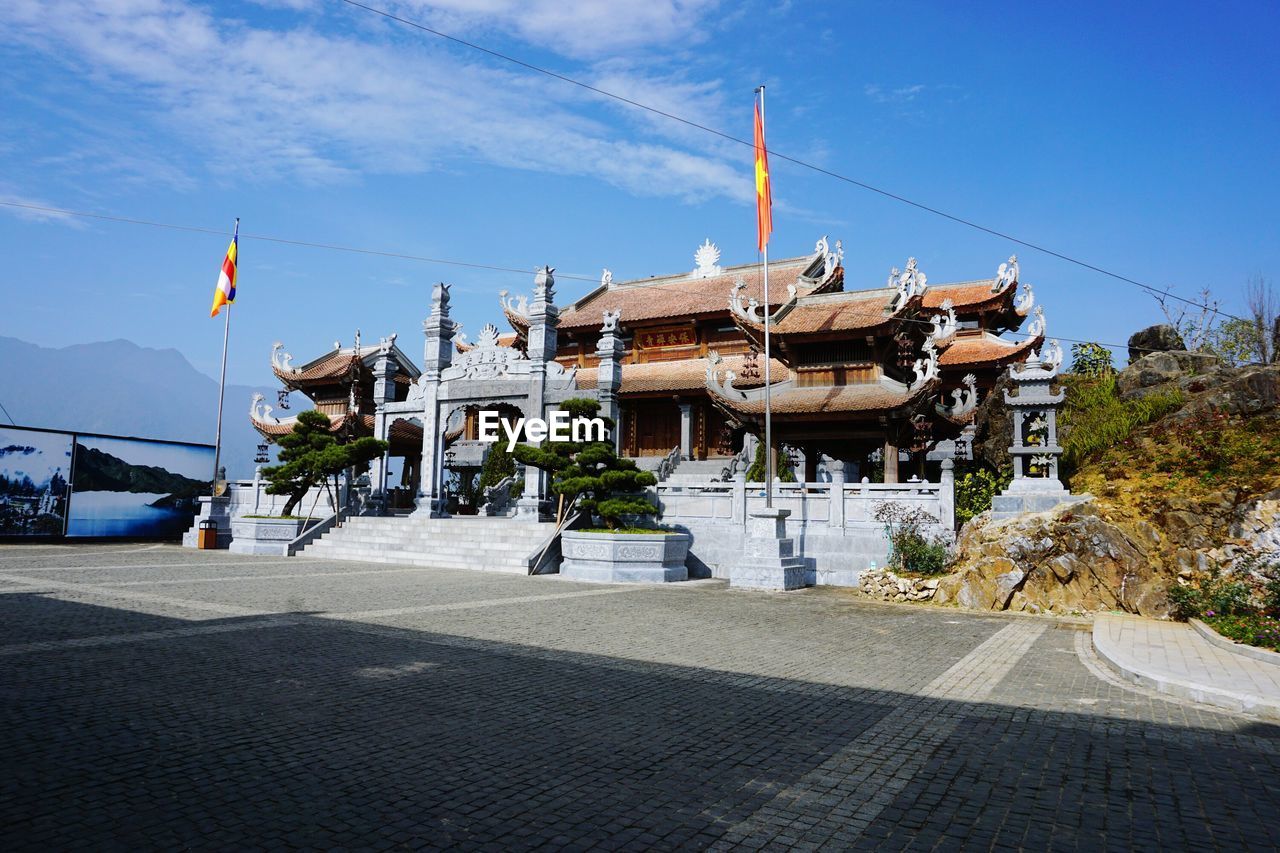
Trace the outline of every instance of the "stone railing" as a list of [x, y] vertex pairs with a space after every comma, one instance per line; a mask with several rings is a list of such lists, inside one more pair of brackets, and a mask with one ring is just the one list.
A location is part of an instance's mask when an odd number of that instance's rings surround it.
[[[843, 482], [843, 468], [835, 468], [832, 482], [774, 483], [773, 507], [788, 510], [787, 529], [808, 566], [808, 583], [854, 586], [865, 569], [886, 564], [890, 550], [886, 526], [875, 518], [876, 509], [889, 502], [922, 511], [938, 521], [928, 532], [948, 541], [954, 536], [954, 480], [951, 460], [943, 461], [941, 482], [918, 481], [901, 483]], [[739, 471], [732, 482], [711, 482], [695, 485], [658, 484], [649, 491], [661, 511], [661, 523], [692, 535], [690, 567], [695, 576], [727, 577], [728, 567], [740, 559], [749, 513], [766, 508], [764, 484], [745, 482], [745, 471]]]
[[659, 464], [655, 472], [655, 477], [661, 482], [667, 479], [673, 472], [681, 460], [681, 450], [679, 446], [676, 446], [667, 454]]
[[[790, 522], [824, 523], [832, 527], [881, 524], [874, 519], [875, 510], [882, 504], [892, 502], [923, 510], [949, 529], [954, 523], [953, 484], [944, 476], [943, 483], [911, 482], [897, 484], [822, 482], [774, 484], [774, 506], [791, 510]], [[745, 482], [740, 478], [732, 482], [701, 485], [672, 485], [660, 482], [654, 489], [664, 519], [676, 520], [684, 518], [714, 520], [745, 525], [747, 513], [765, 507], [765, 491], [762, 484]]]

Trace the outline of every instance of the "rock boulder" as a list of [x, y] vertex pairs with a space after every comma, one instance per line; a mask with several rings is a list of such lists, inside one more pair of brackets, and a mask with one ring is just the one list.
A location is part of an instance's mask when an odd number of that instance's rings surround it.
[[932, 601], [938, 604], [954, 603], [970, 609], [1015, 610], [1043, 613], [1079, 613], [1117, 609], [1145, 615], [1164, 615], [1169, 607], [1164, 592], [1172, 578], [1162, 571], [1158, 556], [1162, 543], [1161, 533], [1149, 524], [1125, 527], [1105, 517], [1092, 500], [993, 523], [985, 513], [962, 528], [958, 545], [959, 560], [955, 572], [942, 579]]
[[1160, 324], [1145, 328], [1133, 334], [1128, 341], [1129, 363], [1133, 364], [1146, 354], [1171, 351], [1182, 351], [1186, 349], [1185, 343], [1178, 332], [1173, 326], [1166, 324]]

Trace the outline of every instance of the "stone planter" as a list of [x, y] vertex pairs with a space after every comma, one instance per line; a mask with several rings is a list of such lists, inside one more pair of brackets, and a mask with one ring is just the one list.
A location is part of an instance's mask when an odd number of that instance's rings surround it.
[[[288, 556], [288, 545], [300, 535], [307, 523], [304, 519], [258, 518], [236, 517], [231, 521], [232, 540], [228, 550], [233, 553]], [[320, 519], [311, 519], [311, 524], [319, 523]]]
[[562, 564], [559, 571], [562, 577], [584, 581], [650, 583], [688, 580], [688, 573], [685, 563], [689, 551], [690, 535], [683, 533], [624, 534], [565, 531], [561, 537]]

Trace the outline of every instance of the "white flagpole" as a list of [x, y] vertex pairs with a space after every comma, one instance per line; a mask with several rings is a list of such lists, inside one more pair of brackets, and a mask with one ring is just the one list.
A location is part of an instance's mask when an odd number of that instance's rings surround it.
[[[223, 306], [224, 312], [224, 336], [220, 378], [217, 417], [215, 437], [215, 454], [211, 495], [216, 497], [219, 470], [220, 466], [221, 434], [225, 389], [225, 384], [228, 344], [229, 338], [229, 321], [232, 304], [228, 302]], [[237, 244], [236, 260], [237, 272], [239, 263], [238, 250], [238, 231], [239, 217], [235, 222], [235, 227], [233, 239]]]
[[[769, 297], [768, 250], [766, 241], [763, 250], [763, 293], [764, 315], [764, 376], [765, 398], [765, 452], [766, 508], [772, 508], [773, 500], [774, 460], [771, 421], [771, 344], [770, 340], [771, 310]], [[761, 85], [757, 90], [760, 97], [761, 127], [765, 126], [765, 86]]]

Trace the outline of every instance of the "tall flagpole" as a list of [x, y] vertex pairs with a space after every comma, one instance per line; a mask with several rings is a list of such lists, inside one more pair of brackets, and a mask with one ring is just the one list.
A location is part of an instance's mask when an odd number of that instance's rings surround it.
[[219, 394], [215, 440], [215, 454], [211, 494], [216, 497], [217, 493], [218, 474], [220, 465], [221, 433], [225, 388], [225, 383], [229, 329], [229, 322], [231, 303], [224, 305], [225, 314], [223, 352], [219, 388]]
[[[765, 420], [765, 456], [766, 508], [772, 508], [773, 500], [774, 460], [771, 421], [771, 344], [770, 340], [771, 310], [769, 296], [768, 257], [768, 244], [766, 240], [763, 249], [764, 356]], [[763, 84], [757, 88], [760, 98], [760, 114], [762, 129], [765, 123], [765, 87]]]
[[[225, 389], [226, 368], [229, 337], [229, 322], [232, 305], [229, 301], [223, 306], [225, 310], [224, 321], [224, 336], [219, 388], [219, 393], [215, 439], [215, 454], [211, 492], [211, 496], [217, 497], [217, 487], [220, 464], [221, 434]], [[239, 218], [237, 217], [235, 223], [234, 236], [238, 238], [238, 230]], [[236, 265], [237, 269], [239, 264], [237, 239]]]

